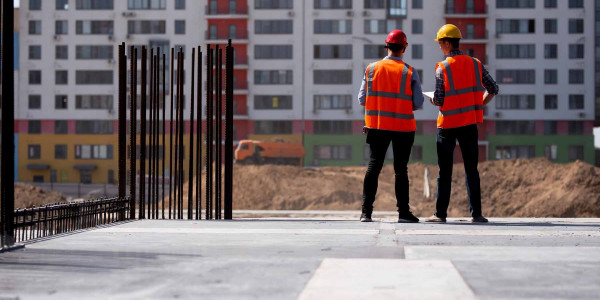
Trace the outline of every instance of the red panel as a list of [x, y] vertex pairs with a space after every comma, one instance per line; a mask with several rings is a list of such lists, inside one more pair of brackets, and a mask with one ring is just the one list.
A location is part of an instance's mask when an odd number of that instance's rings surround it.
[[302, 120], [293, 120], [292, 123], [292, 134], [301, 134], [302, 132]]
[[305, 134], [314, 134], [314, 121], [310, 120], [306, 120], [308, 121], [305, 121]]
[[538, 135], [543, 135], [544, 133], [544, 121], [542, 120], [536, 120], [535, 123], [535, 134]]
[[208, 22], [209, 34], [211, 25], [217, 25], [217, 34], [216, 39], [226, 39], [230, 38], [229, 33], [229, 25], [236, 25], [236, 38], [241, 39], [246, 39], [248, 36], [247, 25], [248, 19], [209, 19]]
[[74, 120], [68, 120], [68, 134], [75, 134], [76, 132], [76, 121]]
[[28, 133], [28, 120], [15, 120], [15, 122], [18, 122], [15, 127], [15, 131], [18, 133]]
[[365, 124], [364, 120], [353, 120], [352, 123], [352, 134], [362, 134], [362, 129]]
[[237, 140], [246, 139], [247, 139], [248, 135], [253, 131], [253, 128], [254, 124], [252, 120], [234, 120], [234, 122], [236, 129], [236, 134]]
[[583, 134], [588, 135], [593, 135], [594, 121], [589, 120], [591, 121], [584, 121], [584, 130]]
[[424, 135], [438, 134], [437, 133], [437, 121], [423, 121], [422, 124], [423, 129], [422, 131]]
[[562, 134], [567, 135], [568, 133], [568, 121], [557, 121], [557, 132], [558, 134]]
[[44, 134], [54, 134], [55, 132], [55, 121], [53, 120], [42, 120], [41, 123], [41, 133]]
[[234, 114], [236, 115], [245, 116], [248, 114], [247, 109], [247, 96], [245, 95], [234, 95]]
[[479, 162], [482, 162], [487, 160], [487, 147], [482, 145], [480, 145], [478, 151], [479, 149]]

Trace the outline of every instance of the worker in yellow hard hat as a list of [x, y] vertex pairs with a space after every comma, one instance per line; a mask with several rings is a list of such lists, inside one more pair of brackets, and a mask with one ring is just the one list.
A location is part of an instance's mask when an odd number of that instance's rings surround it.
[[498, 86], [484, 66], [478, 59], [464, 54], [459, 48], [462, 36], [459, 28], [451, 24], [446, 24], [439, 29], [435, 40], [446, 57], [444, 61], [437, 63], [436, 68], [436, 86], [433, 99], [429, 99], [432, 104], [439, 107], [439, 112], [437, 122], [437, 148], [439, 172], [437, 190], [436, 210], [433, 216], [424, 221], [429, 222], [446, 222], [447, 210], [450, 200], [454, 151], [457, 139], [461, 150], [466, 176], [467, 189], [473, 223], [484, 223], [488, 221], [482, 214], [481, 203], [480, 178], [477, 167], [479, 153], [477, 124], [483, 122], [483, 109], [499, 91]]

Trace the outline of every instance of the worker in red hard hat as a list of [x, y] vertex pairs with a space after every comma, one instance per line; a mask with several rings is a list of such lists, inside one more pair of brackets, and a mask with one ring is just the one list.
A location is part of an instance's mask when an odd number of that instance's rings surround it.
[[402, 59], [408, 45], [405, 33], [400, 30], [393, 30], [388, 35], [385, 41], [388, 55], [379, 61], [369, 64], [365, 72], [358, 98], [361, 105], [365, 106], [365, 126], [362, 131], [367, 134], [366, 141], [370, 149], [370, 159], [364, 180], [361, 222], [372, 222], [372, 212], [378, 185], [378, 178], [384, 163], [389, 145], [392, 142], [395, 174], [395, 189], [397, 205], [399, 216], [398, 222], [419, 222], [418, 218], [413, 215], [409, 208], [409, 183], [407, 171], [407, 166], [414, 141], [416, 126], [413, 111], [423, 106], [423, 97], [419, 78], [416, 71]]

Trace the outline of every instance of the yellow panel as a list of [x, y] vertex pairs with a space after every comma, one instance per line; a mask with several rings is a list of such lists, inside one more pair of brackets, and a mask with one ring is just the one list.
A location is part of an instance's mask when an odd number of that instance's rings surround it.
[[266, 141], [273, 142], [280, 141], [294, 143], [302, 143], [302, 135], [300, 134], [284, 134], [276, 135], [256, 134], [250, 134], [249, 136], [248, 134], [248, 139], [262, 141]]

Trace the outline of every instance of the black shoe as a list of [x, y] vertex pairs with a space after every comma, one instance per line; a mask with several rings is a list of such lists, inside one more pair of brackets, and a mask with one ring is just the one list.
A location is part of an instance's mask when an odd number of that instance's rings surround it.
[[434, 215], [430, 217], [425, 219], [424, 221], [426, 222], [433, 223], [446, 223], [446, 218], [442, 218], [435, 215]]
[[407, 212], [399, 212], [398, 224], [399, 223], [418, 223], [419, 221], [419, 219], [413, 215], [414, 214], [410, 211], [405, 211]]
[[360, 222], [372, 222], [371, 213], [367, 213], [363, 212], [361, 215], [360, 220]]
[[482, 216], [477, 216], [479, 217], [473, 217], [471, 220], [472, 223], [488, 223], [488, 219]]

